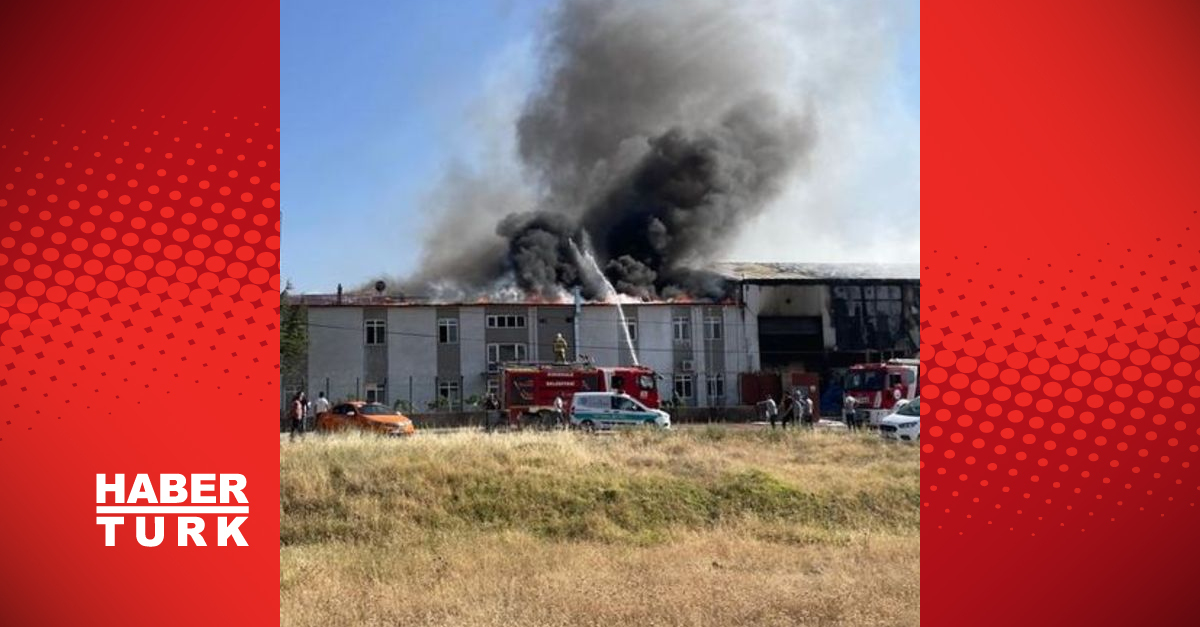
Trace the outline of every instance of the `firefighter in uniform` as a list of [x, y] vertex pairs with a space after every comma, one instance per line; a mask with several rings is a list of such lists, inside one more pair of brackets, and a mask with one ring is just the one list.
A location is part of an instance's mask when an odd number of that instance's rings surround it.
[[567, 363], [568, 342], [560, 332], [553, 341], [553, 348], [557, 362], [562, 363]]

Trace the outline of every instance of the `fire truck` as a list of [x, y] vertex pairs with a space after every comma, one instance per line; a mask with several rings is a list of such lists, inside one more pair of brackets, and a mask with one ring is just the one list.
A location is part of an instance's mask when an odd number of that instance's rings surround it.
[[652, 409], [659, 409], [660, 401], [657, 385], [657, 376], [653, 370], [644, 366], [597, 367], [587, 363], [556, 363], [552, 364], [506, 364], [501, 369], [501, 406], [508, 415], [510, 425], [552, 427], [557, 419], [554, 410], [555, 397], [562, 396], [565, 415], [568, 411], [575, 392], [596, 391], [621, 391]]
[[918, 359], [893, 359], [883, 363], [858, 364], [850, 367], [843, 385], [847, 395], [855, 399], [855, 408], [861, 423], [865, 426], [877, 427], [882, 419], [893, 412], [898, 402], [914, 399], [918, 393], [920, 363]]

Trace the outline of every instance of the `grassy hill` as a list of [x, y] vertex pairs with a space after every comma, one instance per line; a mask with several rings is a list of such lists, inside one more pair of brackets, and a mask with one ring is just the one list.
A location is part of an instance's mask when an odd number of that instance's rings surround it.
[[678, 625], [915, 624], [919, 621], [919, 476], [916, 447], [889, 445], [865, 435], [698, 429], [673, 432], [640, 431], [612, 435], [455, 433], [400, 441], [358, 437], [314, 438], [281, 446], [281, 617], [284, 625]]

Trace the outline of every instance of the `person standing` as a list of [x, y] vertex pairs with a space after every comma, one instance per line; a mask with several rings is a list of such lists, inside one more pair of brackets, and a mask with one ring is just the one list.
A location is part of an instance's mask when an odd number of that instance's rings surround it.
[[553, 404], [554, 410], [554, 415], [557, 428], [565, 428], [564, 406], [564, 402], [561, 394], [556, 396]]
[[780, 411], [782, 429], [786, 429], [789, 423], [799, 415], [796, 401], [791, 393], [785, 393], [782, 400], [782, 405]]
[[844, 396], [843, 403], [843, 411], [844, 421], [849, 431], [858, 429], [856, 410], [856, 399], [848, 393]]
[[323, 391], [318, 392], [318, 397], [314, 403], [313, 411], [314, 415], [313, 427], [316, 428], [316, 423], [319, 418], [319, 416], [330, 411], [331, 406]]
[[771, 395], [767, 395], [765, 406], [768, 420], [772, 429], [776, 428], [776, 423], [778, 416], [778, 407], [775, 401]]
[[491, 432], [499, 424], [499, 414], [500, 406], [497, 398], [494, 393], [488, 392], [484, 402], [485, 416], [485, 430]]
[[815, 428], [815, 417], [814, 404], [810, 396], [806, 392], [798, 403], [803, 413], [803, 417], [802, 421], [804, 426], [810, 429]]
[[305, 407], [304, 396], [302, 392], [296, 394], [293, 398], [290, 406], [289, 413], [291, 420], [291, 429], [289, 439], [294, 442], [297, 433], [303, 434], [303, 426]]

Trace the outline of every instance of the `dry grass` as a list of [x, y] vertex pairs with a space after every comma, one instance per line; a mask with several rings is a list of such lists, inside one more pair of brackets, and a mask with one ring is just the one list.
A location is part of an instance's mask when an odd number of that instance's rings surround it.
[[287, 625], [577, 626], [582, 625], [895, 625], [919, 623], [919, 517], [916, 447], [887, 445], [863, 435], [694, 430], [671, 433], [641, 432], [607, 436], [460, 433], [393, 441], [351, 436], [283, 444], [281, 455], [281, 623]]

